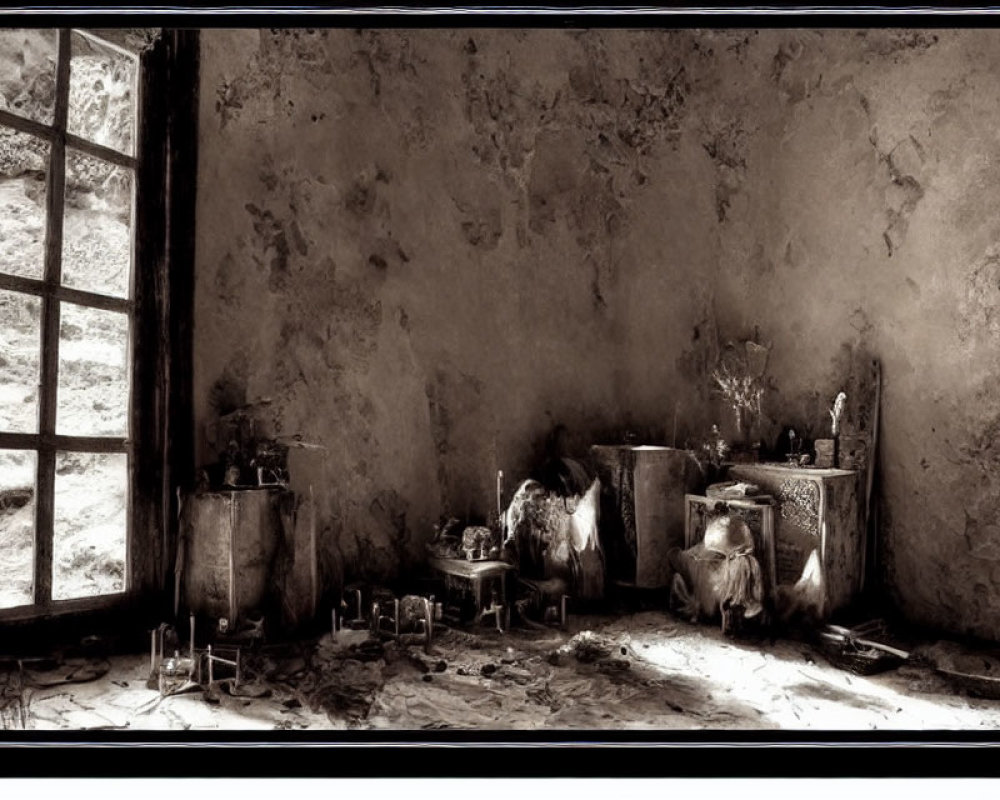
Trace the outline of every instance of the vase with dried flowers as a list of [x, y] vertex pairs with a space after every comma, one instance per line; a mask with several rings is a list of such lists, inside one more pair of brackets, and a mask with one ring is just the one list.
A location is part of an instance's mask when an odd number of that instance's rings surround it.
[[752, 341], [737, 342], [726, 345], [718, 367], [711, 374], [714, 391], [722, 397], [733, 413], [734, 432], [733, 455], [750, 453], [753, 449], [754, 437], [761, 415], [761, 404], [764, 392], [764, 376], [769, 348]]

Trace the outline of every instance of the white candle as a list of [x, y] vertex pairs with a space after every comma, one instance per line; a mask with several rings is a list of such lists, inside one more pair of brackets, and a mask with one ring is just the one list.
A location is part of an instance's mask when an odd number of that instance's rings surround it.
[[498, 519], [500, 523], [501, 531], [503, 526], [502, 520], [503, 516], [502, 496], [503, 488], [503, 471], [498, 469], [497, 476], [497, 487], [496, 492]]

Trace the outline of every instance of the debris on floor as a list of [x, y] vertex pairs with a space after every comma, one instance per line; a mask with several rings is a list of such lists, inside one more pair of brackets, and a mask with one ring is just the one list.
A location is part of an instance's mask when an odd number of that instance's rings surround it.
[[582, 664], [593, 664], [600, 670], [625, 670], [632, 666], [628, 658], [630, 651], [629, 644], [586, 630], [573, 636], [570, 640], [550, 654], [547, 660], [555, 666], [565, 666], [570, 655]]
[[1000, 699], [1000, 652], [983, 650], [970, 650], [952, 642], [939, 641], [932, 644], [919, 648], [915, 655], [921, 661], [929, 665], [955, 690], [977, 698]]
[[976, 696], [982, 693], [946, 674], [948, 670], [991, 680], [1000, 679], [1000, 659], [944, 642], [916, 649], [897, 669], [866, 677], [835, 668], [815, 647], [801, 641], [750, 642], [727, 639], [718, 628], [692, 625], [657, 610], [622, 616], [573, 616], [570, 629], [468, 630], [444, 627], [436, 633], [430, 653], [420, 645], [375, 638], [368, 631], [343, 629], [311, 641], [267, 645], [247, 653], [241, 680], [224, 679], [195, 691], [164, 696], [147, 685], [149, 654], [29, 662], [0, 662], [0, 717], [7, 728], [95, 730], [100, 729], [256, 729], [260, 730], [339, 729], [435, 730], [440, 729], [815, 729], [994, 729], [1000, 725], [1000, 703]]
[[23, 668], [21, 664], [0, 664], [0, 730], [22, 730], [28, 727], [28, 701], [24, 679]]
[[873, 620], [867, 623], [848, 628], [836, 625], [826, 625], [819, 633], [819, 643], [828, 660], [835, 666], [862, 675], [870, 675], [900, 666], [904, 662], [909, 659], [910, 653], [883, 641], [888, 633], [884, 620]]

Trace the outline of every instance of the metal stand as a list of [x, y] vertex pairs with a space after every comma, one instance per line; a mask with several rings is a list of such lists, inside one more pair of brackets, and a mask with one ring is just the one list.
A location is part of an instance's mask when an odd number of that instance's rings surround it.
[[180, 656], [176, 649], [172, 658], [164, 658], [164, 643], [169, 626], [165, 622], [151, 632], [151, 655], [150, 674], [151, 680], [155, 680], [162, 696], [167, 696], [195, 680], [195, 675], [198, 670], [198, 661], [195, 657], [195, 617], [192, 612], [190, 619], [189, 655], [185, 658]]
[[[364, 616], [363, 607], [363, 599], [361, 589], [354, 589], [355, 603], [355, 613], [356, 615], [354, 619], [348, 619], [346, 612], [341, 618], [342, 627], [348, 627], [354, 629], [363, 629], [368, 623]], [[345, 601], [344, 606], [348, 605]]]
[[234, 687], [238, 687], [241, 679], [241, 652], [238, 647], [234, 648], [235, 654], [234, 659], [230, 660], [217, 655], [213, 652], [212, 645], [208, 644], [206, 653], [208, 674], [208, 687], [210, 687], [216, 682], [214, 672], [214, 664], [219, 663], [236, 668], [235, 669]]

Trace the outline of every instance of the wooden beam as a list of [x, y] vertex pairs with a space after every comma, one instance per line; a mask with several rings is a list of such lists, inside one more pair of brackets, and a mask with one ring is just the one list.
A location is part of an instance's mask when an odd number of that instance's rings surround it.
[[[176, 488], [192, 488], [195, 480], [193, 390], [193, 331], [196, 181], [198, 159], [199, 37], [197, 30], [166, 31], [168, 74], [166, 195], [167, 200], [165, 314], [166, 335], [170, 343], [168, 358], [164, 366], [165, 446], [161, 475], [167, 539], [167, 552], [175, 556], [179, 530]], [[164, 562], [171, 568], [175, 558], [169, 557]]]
[[9, 622], [34, 619], [40, 617], [74, 614], [86, 611], [109, 609], [122, 604], [123, 600], [127, 600], [131, 596], [126, 591], [117, 594], [62, 600], [51, 600], [44, 604], [35, 604], [19, 606], [0, 610], [0, 622]]
[[168, 433], [165, 425], [166, 387], [164, 376], [170, 345], [166, 327], [166, 306], [164, 302], [166, 279], [166, 214], [165, 177], [168, 154], [165, 141], [166, 113], [164, 98], [168, 97], [166, 42], [159, 41], [141, 57], [137, 102], [139, 110], [136, 134], [138, 165], [135, 178], [132, 295], [135, 310], [132, 329], [132, 340], [136, 357], [133, 363], [133, 400], [130, 412], [130, 436], [135, 440], [135, 455], [131, 465], [133, 513], [130, 535], [129, 586], [138, 591], [161, 591], [166, 583], [166, 533], [169, 529], [170, 501], [163, 493], [163, 463]]

